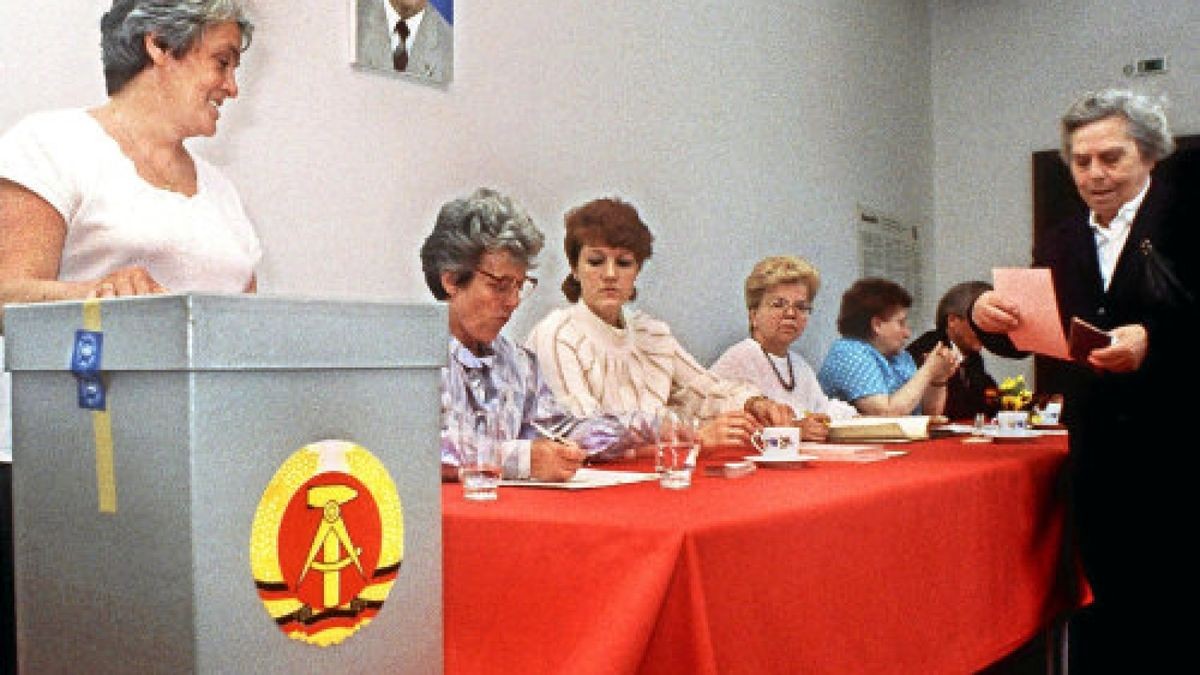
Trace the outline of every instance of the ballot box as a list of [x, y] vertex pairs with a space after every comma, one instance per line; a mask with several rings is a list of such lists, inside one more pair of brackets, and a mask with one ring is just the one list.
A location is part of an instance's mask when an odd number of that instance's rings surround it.
[[18, 655], [22, 673], [244, 673], [441, 672], [443, 668], [442, 555], [438, 442], [440, 370], [447, 356], [447, 318], [442, 305], [215, 295], [162, 296], [7, 306], [5, 312], [6, 353], [13, 394], [13, 503]]

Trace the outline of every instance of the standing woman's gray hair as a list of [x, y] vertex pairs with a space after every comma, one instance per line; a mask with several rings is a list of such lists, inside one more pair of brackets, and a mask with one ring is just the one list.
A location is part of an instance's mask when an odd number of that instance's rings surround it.
[[249, 47], [254, 27], [246, 15], [238, 0], [114, 0], [112, 7], [101, 19], [101, 38], [102, 58], [107, 92], [110, 96], [116, 93], [135, 76], [148, 66], [150, 59], [145, 47], [144, 37], [149, 34], [155, 35], [159, 46], [168, 51], [176, 58], [180, 58], [192, 48], [205, 28], [212, 24], [232, 21], [238, 24], [242, 37], [242, 52]]
[[528, 268], [534, 267], [534, 259], [543, 247], [544, 236], [524, 210], [510, 198], [492, 189], [479, 188], [471, 196], [453, 200], [443, 205], [437, 217], [434, 228], [423, 244], [420, 254], [427, 286], [439, 301], [449, 298], [441, 280], [442, 272], [452, 272], [457, 284], [467, 284], [483, 256], [486, 252], [503, 250]]
[[1126, 120], [1129, 135], [1135, 142], [1143, 159], [1159, 162], [1174, 151], [1174, 143], [1162, 104], [1145, 95], [1119, 89], [1108, 89], [1098, 92], [1089, 92], [1074, 102], [1061, 119], [1062, 137], [1061, 157], [1069, 165], [1071, 161], [1071, 137], [1074, 131], [1091, 123], [1118, 115]]

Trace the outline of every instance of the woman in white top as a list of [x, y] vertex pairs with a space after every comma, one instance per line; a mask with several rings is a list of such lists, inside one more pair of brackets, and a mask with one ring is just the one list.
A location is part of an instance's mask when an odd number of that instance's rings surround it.
[[[0, 137], [0, 334], [5, 303], [108, 297], [172, 291], [252, 292], [256, 287], [255, 269], [261, 257], [260, 244], [231, 183], [217, 169], [189, 153], [182, 143], [186, 137], [214, 135], [221, 104], [238, 93], [234, 74], [253, 29], [236, 0], [116, 0], [101, 21], [101, 48], [109, 100], [97, 108], [33, 113]], [[11, 633], [0, 634], [0, 672], [16, 666]], [[9, 412], [6, 383], [0, 383], [0, 433], [6, 436]], [[7, 490], [11, 468], [6, 447], [0, 447], [0, 484]], [[11, 579], [11, 560], [2, 555], [0, 578]], [[5, 526], [11, 513], [0, 507]]]
[[253, 292], [256, 287], [255, 268], [261, 257], [260, 245], [232, 184], [216, 168], [188, 152], [184, 139], [215, 134], [221, 105], [238, 94], [235, 72], [251, 37], [252, 26], [236, 0], [177, 0], [173, 3], [117, 0], [101, 21], [101, 45], [109, 101], [91, 110], [60, 110], [29, 115], [0, 139], [0, 307], [5, 303], [120, 296], [171, 291]]
[[536, 354], [547, 381], [562, 404], [577, 415], [616, 414], [636, 428], [639, 420], [667, 406], [679, 406], [705, 420], [700, 432], [703, 443], [710, 446], [744, 445], [758, 426], [791, 424], [793, 410], [764, 396], [753, 386], [720, 378], [703, 367], [674, 339], [667, 324], [624, 306], [636, 296], [635, 283], [642, 266], [652, 253], [653, 237], [633, 206], [615, 199], [597, 199], [567, 213], [564, 247], [572, 270], [561, 288], [573, 305], [552, 312], [534, 327], [526, 343]]
[[801, 418], [800, 426], [805, 440], [824, 440], [828, 433], [827, 422], [832, 419], [843, 419], [857, 415], [857, 410], [848, 403], [827, 397], [818, 384], [815, 371], [791, 346], [804, 333], [820, 283], [819, 271], [806, 260], [793, 256], [771, 256], [757, 262], [745, 282], [745, 298], [748, 314], [750, 336], [728, 348], [712, 366], [711, 371], [721, 377], [753, 384], [767, 395], [791, 406]]

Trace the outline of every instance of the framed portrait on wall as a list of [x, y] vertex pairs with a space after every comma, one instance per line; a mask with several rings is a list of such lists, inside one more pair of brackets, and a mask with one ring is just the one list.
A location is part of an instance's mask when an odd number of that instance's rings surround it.
[[353, 0], [356, 7], [353, 30], [353, 63], [358, 68], [401, 76], [433, 84], [448, 84], [453, 78], [453, 0]]

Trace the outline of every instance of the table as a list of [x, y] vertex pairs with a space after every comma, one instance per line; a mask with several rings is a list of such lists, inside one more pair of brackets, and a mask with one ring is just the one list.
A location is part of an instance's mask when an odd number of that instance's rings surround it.
[[691, 490], [669, 492], [652, 483], [576, 492], [505, 487], [496, 503], [463, 501], [460, 485], [443, 485], [446, 669], [450, 673], [959, 673], [976, 671], [1018, 648], [1077, 602], [1059, 574], [1065, 498], [1060, 483], [1066, 456], [1066, 436], [1047, 436], [1020, 443], [966, 444], [956, 437], [894, 446], [909, 455], [871, 464], [819, 463], [800, 469], [762, 469], [743, 479], [697, 476]]

